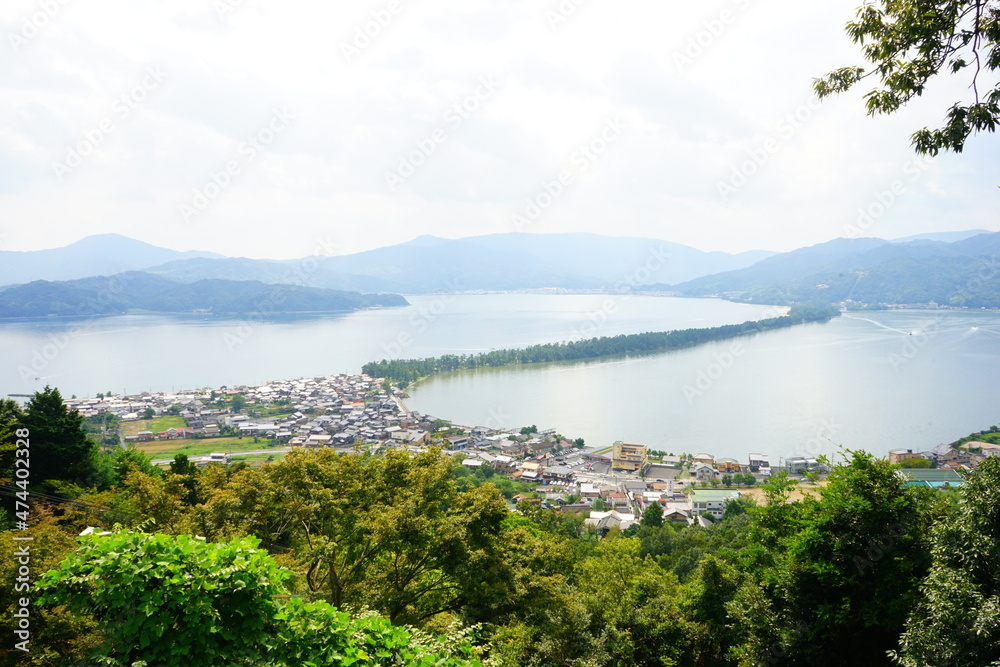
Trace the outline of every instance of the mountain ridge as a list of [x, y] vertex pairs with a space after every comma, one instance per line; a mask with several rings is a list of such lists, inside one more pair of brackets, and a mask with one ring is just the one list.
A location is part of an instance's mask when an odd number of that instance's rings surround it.
[[933, 304], [961, 307], [1000, 308], [1000, 265], [996, 262], [1000, 251], [1000, 233], [985, 233], [949, 243], [929, 240], [920, 240], [897, 243], [876, 239], [840, 239], [771, 257], [743, 270], [721, 273], [662, 288], [678, 295], [691, 297], [720, 296], [740, 301], [782, 304], [813, 301], [900, 304]]
[[[411, 293], [466, 291], [497, 291], [546, 288], [595, 289], [652, 281], [677, 282], [721, 271], [745, 267], [775, 253], [763, 250], [732, 254], [716, 251], [708, 252], [658, 239], [608, 236], [580, 232], [560, 234], [506, 233], [450, 239], [421, 234], [407, 242], [347, 255], [317, 256], [287, 260], [228, 257], [206, 252], [179, 253], [114, 234], [93, 235], [60, 249], [14, 253], [0, 271], [0, 285], [22, 284], [36, 280], [68, 280], [140, 270], [183, 282], [206, 279], [255, 280], [274, 284], [283, 283], [348, 291]], [[32, 270], [25, 269], [27, 257]]]
[[0, 285], [23, 284], [37, 280], [63, 281], [144, 269], [170, 261], [203, 258], [219, 259], [225, 257], [217, 253], [201, 251], [177, 251], [157, 246], [121, 235], [108, 233], [88, 236], [63, 247], [30, 251], [0, 251]]

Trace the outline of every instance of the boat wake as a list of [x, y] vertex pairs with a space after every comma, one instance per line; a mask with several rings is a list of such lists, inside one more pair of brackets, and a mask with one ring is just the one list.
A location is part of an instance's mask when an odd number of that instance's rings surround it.
[[909, 335], [914, 332], [905, 331], [891, 327], [871, 319], [847, 315], [843, 315], [844, 318], [868, 322], [882, 328], [905, 335]]

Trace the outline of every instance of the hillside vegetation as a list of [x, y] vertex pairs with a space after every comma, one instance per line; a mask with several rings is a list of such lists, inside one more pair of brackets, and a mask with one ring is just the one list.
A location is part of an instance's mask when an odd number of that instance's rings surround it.
[[948, 306], [983, 308], [1000, 308], [1000, 265], [996, 259], [1000, 249], [1000, 234], [984, 234], [952, 243], [924, 241], [894, 244], [876, 239], [841, 239], [765, 259], [748, 268], [704, 277], [670, 287], [659, 286], [681, 295], [695, 297], [712, 295], [756, 303], [837, 302], [848, 300], [866, 303], [921, 304], [935, 303]]
[[[30, 654], [8, 642], [0, 647], [2, 664], [209, 667], [213, 665], [407, 667], [672, 667], [687, 665], [708, 667], [983, 666], [1000, 661], [1000, 608], [996, 586], [1000, 564], [1000, 457], [987, 457], [959, 488], [944, 491], [902, 486], [897, 468], [862, 451], [848, 452], [813, 494], [790, 504], [795, 482], [781, 472], [763, 485], [761, 500], [730, 502], [722, 518], [707, 526], [667, 523], [655, 505], [628, 531], [597, 532], [578, 516], [522, 502], [512, 514], [488, 470], [471, 472], [440, 451], [391, 450], [383, 456], [296, 450], [283, 460], [252, 469], [242, 465], [196, 467], [181, 458], [161, 472], [133, 449], [104, 454], [82, 437], [79, 415], [67, 413], [57, 390], [45, 390], [21, 409], [11, 401], [0, 402], [0, 482], [32, 501], [19, 515], [5, 503], [0, 548], [12, 555], [31, 536], [29, 589], [0, 588], [0, 608], [6, 618], [30, 610]], [[30, 451], [31, 484], [15, 474], [16, 451]], [[20, 566], [15, 558], [0, 559], [0, 577], [15, 582]], [[108, 533], [76, 537], [88, 525]]]
[[192, 283], [185, 283], [142, 272], [128, 272], [122, 274], [59, 282], [37, 281], [4, 289], [0, 293], [0, 318], [23, 317], [111, 315], [137, 311], [168, 313], [205, 312], [215, 314], [260, 314], [357, 310], [364, 308], [407, 305], [406, 299], [396, 294], [364, 294], [295, 285], [272, 285], [254, 281], [202, 280]]

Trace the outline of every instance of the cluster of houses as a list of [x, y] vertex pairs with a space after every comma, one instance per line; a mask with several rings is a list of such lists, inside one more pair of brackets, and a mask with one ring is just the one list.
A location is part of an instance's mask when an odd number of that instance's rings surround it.
[[[582, 448], [556, 434], [554, 429], [522, 434], [484, 427], [456, 427], [406, 408], [397, 392], [387, 391], [382, 380], [364, 375], [338, 375], [269, 382], [260, 386], [223, 387], [219, 389], [66, 400], [67, 406], [89, 416], [110, 412], [126, 422], [139, 419], [141, 415], [170, 413], [182, 416], [187, 426], [158, 432], [142, 431], [124, 438], [126, 442], [219, 436], [222, 432], [263, 439], [285, 447], [404, 447], [416, 452], [430, 445], [441, 446], [471, 471], [488, 468], [489, 472], [536, 485], [532, 497], [516, 496], [512, 501], [548, 502], [564, 511], [588, 513], [587, 523], [600, 530], [630, 528], [650, 505], [659, 504], [666, 522], [703, 523], [722, 516], [728, 502], [741, 496], [738, 490], [713, 488], [738, 475], [758, 481], [773, 473], [770, 456], [752, 452], [745, 462], [704, 453], [664, 456], [651, 459], [646, 445], [617, 442], [609, 449]], [[969, 443], [962, 448], [934, 453], [894, 450], [889, 456], [891, 463], [901, 463], [910, 458], [933, 457], [934, 470], [911, 470], [908, 483], [942, 486], [960, 482], [959, 470], [972, 467], [985, 456], [1000, 454], [1000, 445]], [[785, 458], [781, 467], [793, 475], [826, 471], [824, 464], [814, 458]], [[257, 413], [219, 408], [217, 399], [240, 395]]]
[[723, 516], [727, 503], [740, 497], [737, 489], [700, 488], [711, 479], [722, 480], [727, 473], [742, 473], [757, 476], [771, 474], [766, 456], [752, 455], [745, 465], [731, 459], [716, 460], [713, 456], [703, 453], [692, 456], [663, 456], [661, 460], [651, 460], [646, 445], [614, 442], [609, 456], [590, 449], [563, 450], [520, 458], [498, 455], [488, 450], [474, 449], [463, 452], [463, 464], [472, 470], [490, 464], [495, 471], [505, 473], [515, 479], [537, 482], [534, 495], [515, 495], [513, 502], [549, 503], [563, 512], [588, 513], [586, 523], [601, 531], [617, 528], [623, 531], [634, 525], [650, 506], [658, 505], [663, 509], [663, 521], [691, 524], [698, 522], [704, 525]]
[[[140, 395], [66, 400], [67, 407], [78, 411], [85, 417], [110, 412], [125, 422], [137, 420], [144, 414], [160, 415], [171, 411], [184, 419], [186, 426], [157, 432], [143, 431], [123, 437], [127, 443], [182, 438], [212, 438], [226, 433], [267, 439], [281, 445], [310, 447], [392, 443], [419, 444], [425, 441], [432, 425], [427, 421], [401, 410], [395, 396], [386, 392], [377, 381], [364, 375], [336, 375], [271, 382], [260, 386], [242, 386], [171, 393], [144, 393]], [[274, 418], [212, 406], [217, 399], [241, 395], [247, 404], [266, 407], [276, 404], [282, 406], [279, 417]]]

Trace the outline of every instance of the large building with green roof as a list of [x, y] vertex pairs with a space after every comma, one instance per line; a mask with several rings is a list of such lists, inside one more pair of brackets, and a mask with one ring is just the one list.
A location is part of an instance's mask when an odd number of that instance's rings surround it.
[[694, 516], [699, 516], [706, 512], [717, 518], [721, 518], [725, 510], [725, 506], [729, 501], [739, 499], [741, 496], [738, 490], [707, 490], [697, 489], [692, 491], [690, 497], [692, 504]]
[[963, 483], [963, 479], [957, 471], [950, 469], [902, 469], [898, 472], [905, 480], [902, 486], [924, 486], [932, 488], [939, 488], [959, 486]]

